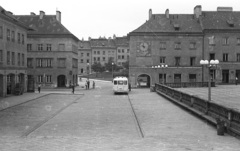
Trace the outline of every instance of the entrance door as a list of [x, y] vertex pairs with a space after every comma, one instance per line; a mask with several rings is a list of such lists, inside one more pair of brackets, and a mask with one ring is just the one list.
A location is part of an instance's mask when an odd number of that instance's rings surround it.
[[229, 83], [229, 70], [222, 70], [222, 83]]
[[27, 87], [27, 91], [30, 92], [34, 92], [35, 90], [34, 80], [34, 76], [32, 75], [28, 75], [27, 78], [28, 76]]
[[57, 87], [66, 87], [66, 79], [65, 75], [59, 75], [57, 79], [58, 81], [57, 85], [59, 86]]
[[150, 76], [145, 74], [141, 74], [143, 75], [139, 75], [137, 81], [139, 87], [150, 87]]
[[181, 83], [181, 74], [174, 74], [174, 83]]

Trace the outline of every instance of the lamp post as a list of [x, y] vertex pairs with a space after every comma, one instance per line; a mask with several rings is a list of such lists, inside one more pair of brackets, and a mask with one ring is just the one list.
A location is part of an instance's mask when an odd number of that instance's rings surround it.
[[89, 63], [87, 63], [87, 78], [89, 81]]
[[210, 62], [207, 60], [202, 60], [201, 59], [200, 64], [204, 66], [205, 65], [208, 69], [208, 100], [210, 103], [211, 99], [211, 75], [210, 70], [212, 67], [216, 67], [219, 63], [219, 61], [217, 60], [210, 60]]
[[152, 66], [152, 68], [157, 68], [155, 69], [160, 68], [162, 68], [162, 72], [163, 78], [162, 76], [163, 81], [162, 79], [162, 84], [165, 84], [164, 72], [164, 68], [167, 68], [169, 66], [167, 64], [164, 64], [160, 65]]
[[112, 61], [112, 79], [113, 77], [113, 67], [114, 63]]

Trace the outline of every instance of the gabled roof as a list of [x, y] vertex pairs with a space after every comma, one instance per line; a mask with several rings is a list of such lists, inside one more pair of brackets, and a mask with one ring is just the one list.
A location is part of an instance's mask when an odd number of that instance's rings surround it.
[[186, 32], [191, 33], [202, 32], [202, 30], [198, 20], [193, 14], [170, 14], [168, 19], [165, 14], [155, 14], [153, 15], [152, 15], [151, 19], [147, 21], [142, 25], [138, 28], [135, 30], [131, 32], [134, 33], [146, 33], [144, 32], [153, 33], [177, 33]]
[[240, 12], [236, 11], [203, 11], [201, 18], [202, 26], [203, 24], [203, 29], [214, 29], [223, 30], [221, 29], [233, 30], [240, 29]]
[[65, 27], [56, 19], [56, 15], [44, 15], [42, 19], [40, 19], [40, 15], [15, 15], [16, 18], [24, 23], [28, 26], [34, 29], [34, 31], [27, 32], [29, 33], [27, 34], [34, 35], [59, 35], [70, 36], [76, 40], [79, 41], [79, 39], [75, 36]]

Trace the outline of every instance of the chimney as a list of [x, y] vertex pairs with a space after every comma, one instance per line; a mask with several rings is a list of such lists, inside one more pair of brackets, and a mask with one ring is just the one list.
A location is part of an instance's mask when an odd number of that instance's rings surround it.
[[233, 8], [231, 7], [217, 7], [217, 11], [220, 12], [232, 12], [233, 10]]
[[202, 9], [201, 5], [198, 5], [194, 7], [194, 13], [196, 18], [199, 18], [200, 15], [202, 15]]
[[43, 17], [45, 14], [45, 12], [44, 11], [40, 11], [40, 19], [43, 19]]
[[58, 20], [61, 24], [61, 12], [60, 11], [56, 11], [56, 16], [57, 22]]
[[149, 9], [149, 21], [151, 19], [152, 15], [152, 9]]
[[169, 20], [169, 9], [166, 9], [165, 14], [167, 19], [168, 18]]
[[37, 14], [33, 13], [35, 12], [31, 12], [30, 15], [32, 15], [32, 16]]

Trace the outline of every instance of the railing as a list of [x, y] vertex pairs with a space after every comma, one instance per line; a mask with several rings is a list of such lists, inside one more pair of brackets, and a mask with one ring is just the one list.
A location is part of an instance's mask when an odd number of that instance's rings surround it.
[[180, 104], [187, 106], [196, 112], [196, 113], [200, 111], [203, 114], [212, 118], [216, 120], [219, 119], [224, 122], [224, 124], [226, 127], [228, 133], [235, 136], [237, 135], [239, 138], [240, 134], [240, 112], [233, 109], [228, 108], [214, 102], [210, 102], [206, 100], [193, 95], [187, 94], [183, 92], [178, 91], [168, 86], [160, 84], [155, 84], [155, 89], [157, 93], [167, 96], [168, 98], [177, 102]]
[[[168, 85], [166, 86], [174, 88], [189, 87], [208, 87], [208, 82], [182, 82], [180, 83], [165, 83], [165, 85]], [[211, 87], [215, 87], [215, 82], [211, 82]]]

